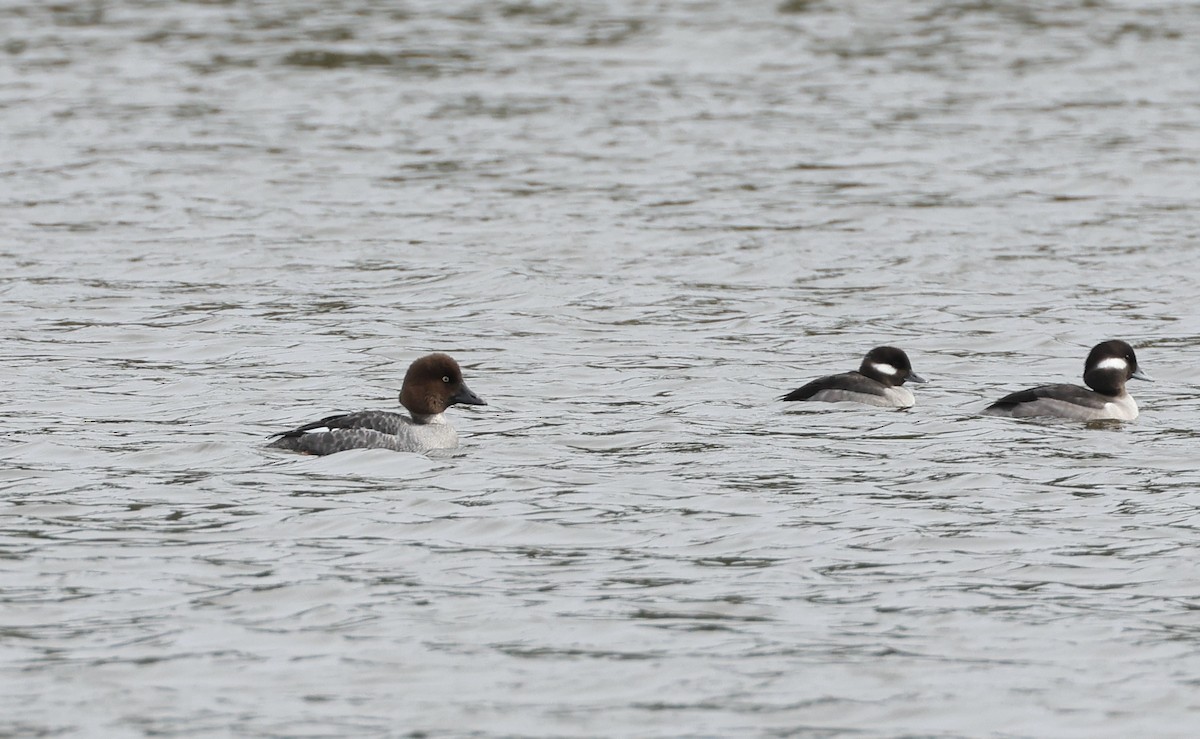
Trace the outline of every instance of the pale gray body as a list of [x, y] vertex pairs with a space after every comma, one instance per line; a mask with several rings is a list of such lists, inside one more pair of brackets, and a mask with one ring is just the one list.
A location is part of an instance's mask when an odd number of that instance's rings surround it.
[[859, 390], [840, 388], [821, 389], [806, 399], [811, 401], [832, 402], [851, 402], [867, 404], [884, 407], [907, 408], [915, 405], [915, 395], [909, 390], [901, 386], [888, 387], [875, 383], [875, 387]]
[[318, 455], [324, 455], [356, 448], [380, 448], [396, 451], [422, 453], [437, 449], [452, 449], [458, 447], [458, 434], [440, 413], [418, 423], [404, 414], [380, 411], [363, 411], [339, 416], [332, 416], [281, 437], [270, 443], [270, 447]]
[[1133, 397], [1126, 392], [1111, 397], [1076, 385], [1061, 384], [1040, 387], [1025, 391], [1027, 398], [1008, 405], [995, 404], [983, 411], [983, 415], [1017, 418], [1040, 417], [1057, 417], [1083, 421], [1102, 420], [1135, 420], [1139, 414], [1139, 409]]

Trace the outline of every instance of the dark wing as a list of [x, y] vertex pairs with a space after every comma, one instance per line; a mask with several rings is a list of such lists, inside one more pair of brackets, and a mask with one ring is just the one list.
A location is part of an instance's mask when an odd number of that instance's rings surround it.
[[1108, 401], [1105, 397], [1086, 388], [1070, 384], [1053, 384], [1028, 389], [1012, 393], [991, 404], [987, 409], [1010, 410], [1024, 403], [1032, 403], [1044, 398], [1059, 400], [1086, 407], [1098, 409], [1103, 408]]
[[864, 384], [870, 380], [857, 372], [848, 372], [840, 374], [832, 375], [819, 378], [781, 397], [781, 401], [802, 401], [811, 399], [814, 395], [824, 390], [847, 390], [857, 392], [871, 392]]
[[398, 434], [404, 429], [412, 425], [412, 420], [401, 414], [382, 411], [360, 411], [352, 413], [333, 415], [288, 431], [275, 434], [271, 438], [282, 437], [288, 438], [302, 436], [318, 429], [368, 429], [388, 434]]
[[347, 414], [338, 414], [340, 415], [329, 416], [320, 420], [283, 432], [273, 434], [268, 438], [286, 438], [297, 437], [320, 428], [336, 428], [338, 420], [344, 418]]

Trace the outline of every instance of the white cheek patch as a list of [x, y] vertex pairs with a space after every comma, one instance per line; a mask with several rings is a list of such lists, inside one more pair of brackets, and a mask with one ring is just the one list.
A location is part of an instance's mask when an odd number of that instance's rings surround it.
[[1117, 357], [1109, 357], [1098, 363], [1094, 369], [1105, 370], [1113, 370], [1128, 371], [1128, 363], [1123, 358]]
[[308, 429], [303, 433], [325, 433], [330, 432], [330, 428], [322, 426], [316, 428]]
[[871, 366], [875, 371], [888, 376], [893, 376], [898, 374], [898, 370], [893, 365], [886, 363], [873, 362]]

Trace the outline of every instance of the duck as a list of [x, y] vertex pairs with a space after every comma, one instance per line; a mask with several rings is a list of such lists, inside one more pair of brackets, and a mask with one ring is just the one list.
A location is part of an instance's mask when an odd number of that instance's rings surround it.
[[1153, 381], [1151, 377], [1141, 370], [1134, 349], [1124, 340], [1110, 339], [1095, 345], [1087, 356], [1083, 378], [1087, 388], [1071, 384], [1050, 384], [1014, 392], [992, 403], [983, 411], [983, 415], [1017, 418], [1043, 416], [1089, 421], [1100, 420], [1135, 420], [1139, 414], [1138, 404], [1125, 388], [1129, 379]]
[[782, 401], [854, 402], [878, 406], [897, 408], [907, 408], [915, 405], [915, 398], [911, 390], [902, 386], [907, 382], [926, 383], [926, 379], [914, 372], [908, 356], [903, 350], [890, 346], [880, 346], [872, 349], [866, 354], [857, 370], [818, 378], [781, 397]]
[[433, 353], [414, 360], [406, 372], [398, 399], [409, 414], [378, 410], [366, 410], [334, 415], [272, 435], [273, 440], [266, 446], [312, 455], [326, 455], [353, 449], [374, 448], [405, 452], [426, 453], [433, 450], [458, 448], [458, 434], [445, 418], [445, 412], [452, 404], [488, 405], [465, 384], [459, 364], [446, 353]]

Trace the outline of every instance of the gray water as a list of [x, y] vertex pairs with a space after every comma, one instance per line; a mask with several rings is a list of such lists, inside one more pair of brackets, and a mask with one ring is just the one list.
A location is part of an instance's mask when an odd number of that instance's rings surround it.
[[[0, 475], [0, 734], [26, 736], [1191, 736], [1200, 718], [1200, 392], [1193, 367], [1200, 358], [1200, 6], [1181, 1], [665, 2], [189, 2], [64, 0], [0, 4], [0, 362], [4, 366]], [[463, 447], [431, 458], [369, 449], [315, 459], [263, 449], [266, 435], [337, 410], [391, 406], [408, 362], [434, 349], [453, 354], [488, 407], [451, 409]], [[1134, 423], [1017, 422], [978, 415], [989, 399], [1028, 385], [1079, 380], [1089, 346], [1111, 336], [1129, 340], [1156, 383], [1131, 386], [1143, 413]], [[853, 368], [872, 345], [901, 345], [929, 382], [910, 411], [777, 403], [776, 397], [819, 375]]]

